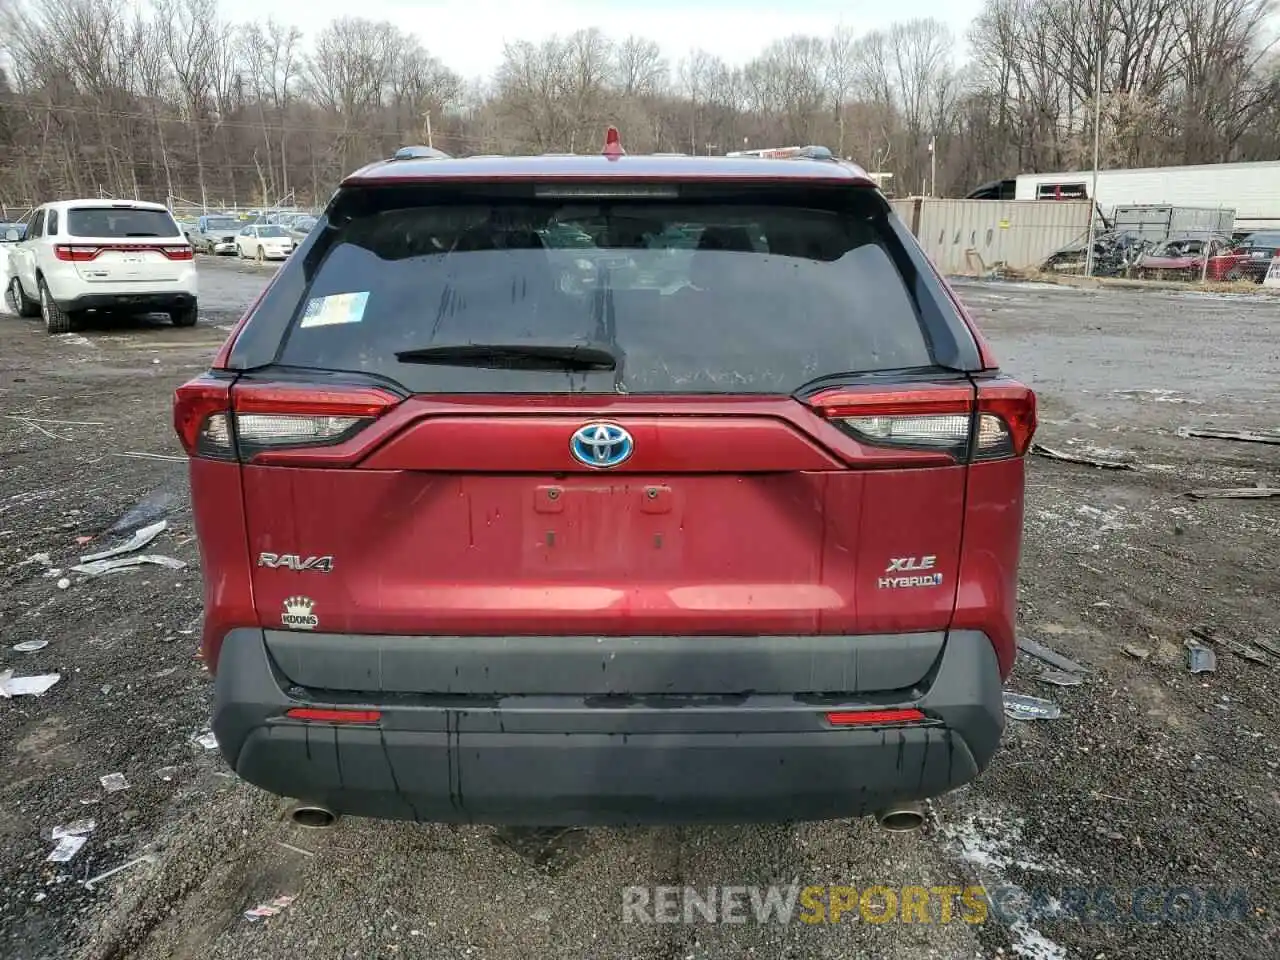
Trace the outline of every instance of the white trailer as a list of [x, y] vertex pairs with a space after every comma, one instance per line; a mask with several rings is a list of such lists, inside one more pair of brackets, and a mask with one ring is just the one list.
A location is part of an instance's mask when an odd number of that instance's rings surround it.
[[[1236, 232], [1280, 228], [1280, 161], [1255, 162], [1098, 171], [1096, 203], [1109, 220], [1115, 206], [1160, 204], [1188, 207], [1234, 209]], [[1092, 191], [1093, 171], [1025, 174], [1016, 177], [1015, 196], [1018, 200], [1088, 199]]]

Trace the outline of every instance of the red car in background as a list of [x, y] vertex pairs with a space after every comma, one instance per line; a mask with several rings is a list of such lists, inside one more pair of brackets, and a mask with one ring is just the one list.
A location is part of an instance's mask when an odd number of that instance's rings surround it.
[[[1139, 277], [1226, 282], [1249, 280], [1260, 283], [1265, 275], [1271, 260], [1280, 250], [1280, 237], [1273, 236], [1276, 242], [1269, 246], [1265, 241], [1267, 236], [1259, 234], [1257, 243], [1248, 238], [1242, 243], [1235, 243], [1228, 237], [1196, 238], [1177, 238], [1164, 241], [1151, 253], [1142, 255], [1134, 266]], [[1204, 263], [1206, 247], [1208, 251], [1208, 263]]]

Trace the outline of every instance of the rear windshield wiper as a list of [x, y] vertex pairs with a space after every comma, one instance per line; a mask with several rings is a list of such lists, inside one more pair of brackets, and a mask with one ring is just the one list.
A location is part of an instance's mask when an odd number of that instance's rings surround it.
[[564, 370], [615, 370], [619, 361], [618, 355], [605, 346], [592, 343], [558, 343], [514, 342], [510, 343], [484, 343], [444, 344], [396, 352], [396, 359], [403, 363], [411, 363], [506, 368]]

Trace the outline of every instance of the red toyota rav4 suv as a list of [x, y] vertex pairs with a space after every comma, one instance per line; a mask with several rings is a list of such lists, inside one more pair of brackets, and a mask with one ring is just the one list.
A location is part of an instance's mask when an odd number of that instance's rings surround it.
[[834, 160], [624, 156], [612, 134], [603, 156], [392, 159], [367, 166], [344, 180], [315, 229], [281, 269], [206, 374], [177, 390], [174, 424], [187, 450], [205, 586], [204, 660], [216, 675], [215, 733], [229, 765], [249, 783], [330, 811], [389, 818], [534, 824], [826, 819], [904, 809], [972, 780], [991, 759], [1003, 730], [1001, 687], [1015, 656], [1014, 619], [1026, 452], [1036, 423], [1034, 394], [1002, 374], [961, 308], [865, 172]]

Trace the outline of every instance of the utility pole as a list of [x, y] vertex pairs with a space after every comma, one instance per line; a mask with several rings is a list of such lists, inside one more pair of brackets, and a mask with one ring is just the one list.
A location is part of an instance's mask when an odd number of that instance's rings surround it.
[[432, 129], [431, 114], [429, 110], [424, 113], [425, 127], [425, 132], [428, 146], [434, 148]]
[[928, 149], [931, 156], [930, 197], [936, 197], [936, 184], [937, 166], [936, 143], [936, 136], [931, 136]]
[[1090, 194], [1091, 204], [1088, 231], [1085, 275], [1089, 277], [1093, 276], [1095, 256], [1095, 220], [1098, 208], [1097, 195], [1098, 171], [1100, 160], [1100, 134], [1101, 112], [1102, 80], [1106, 34], [1105, 0], [1101, 0], [1099, 7], [1098, 50], [1096, 64], [1095, 91], [1094, 133], [1092, 183]]

